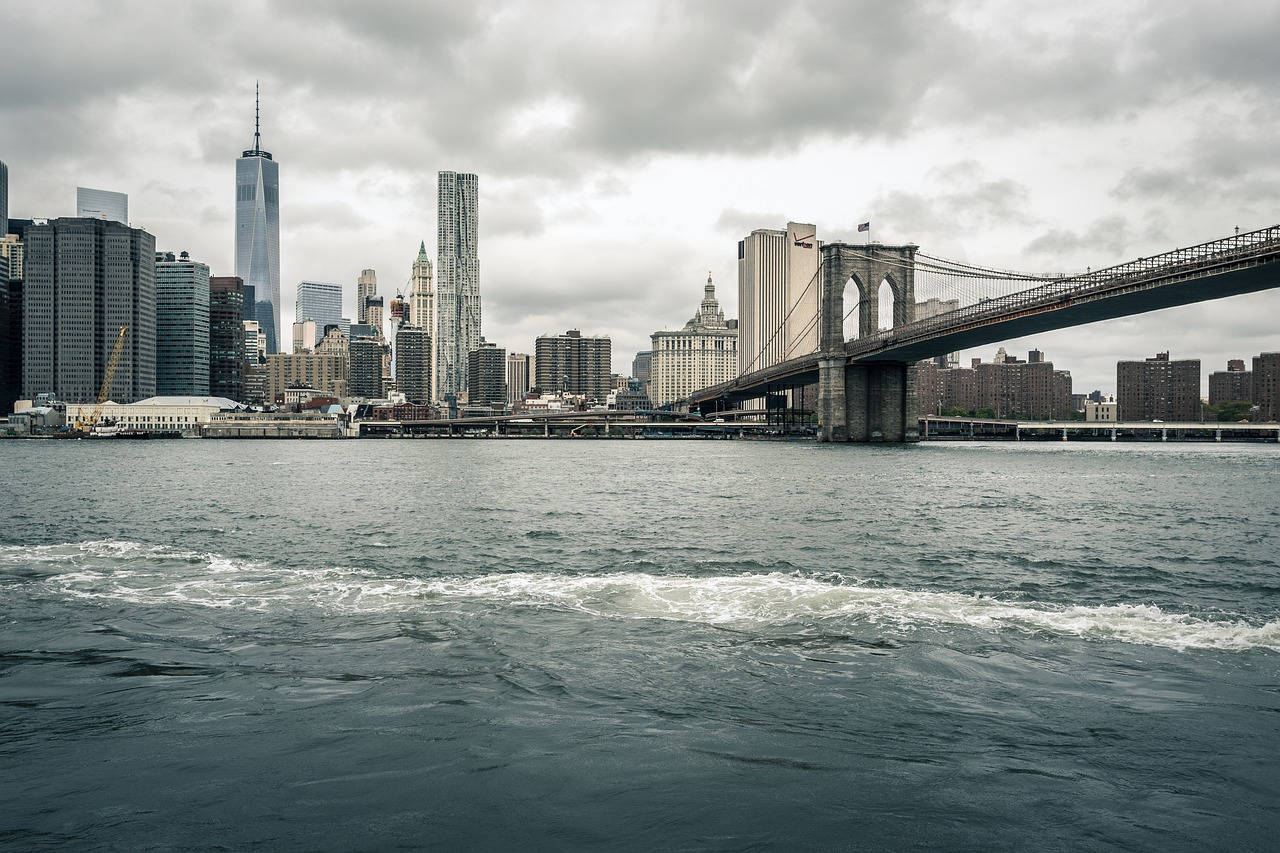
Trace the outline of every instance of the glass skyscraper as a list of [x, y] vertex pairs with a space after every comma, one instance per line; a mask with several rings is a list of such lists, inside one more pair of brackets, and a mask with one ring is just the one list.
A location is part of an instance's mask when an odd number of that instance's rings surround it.
[[478, 175], [443, 171], [438, 174], [438, 237], [434, 343], [436, 352], [433, 374], [437, 399], [467, 391], [469, 354], [479, 348], [481, 337], [481, 309], [477, 244], [478, 224]]
[[310, 320], [315, 321], [315, 339], [305, 343], [309, 347], [313, 347], [322, 340], [326, 325], [341, 325], [342, 315], [342, 288], [340, 284], [309, 281], [303, 281], [298, 284], [295, 308], [295, 323]]
[[236, 165], [236, 251], [235, 274], [243, 280], [246, 290], [253, 288], [257, 302], [252, 306], [245, 304], [245, 319], [256, 319], [266, 336], [266, 351], [271, 354], [279, 351], [281, 307], [279, 256], [279, 169], [271, 154], [261, 149], [257, 100], [255, 96], [255, 124], [254, 147], [243, 152]]

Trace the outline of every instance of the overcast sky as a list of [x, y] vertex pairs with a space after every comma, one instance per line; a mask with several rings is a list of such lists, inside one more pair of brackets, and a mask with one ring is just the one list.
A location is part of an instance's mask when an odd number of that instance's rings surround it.
[[[73, 216], [76, 185], [127, 192], [132, 223], [155, 234], [159, 250], [188, 251], [218, 274], [233, 274], [234, 162], [252, 144], [254, 81], [261, 81], [263, 145], [281, 165], [281, 279], [286, 323], [291, 322], [296, 284], [304, 278], [342, 283], [351, 317], [359, 271], [374, 267], [385, 296], [405, 286], [421, 240], [435, 261], [436, 172], [473, 171], [480, 176], [480, 253], [484, 335], [510, 351], [531, 351], [536, 335], [573, 329], [612, 336], [615, 371], [625, 373], [654, 330], [680, 327], [696, 311], [709, 270], [727, 316], [737, 316], [736, 242], [754, 228], [782, 228], [788, 220], [816, 223], [820, 240], [857, 239], [856, 224], [870, 220], [877, 241], [917, 243], [928, 254], [990, 267], [1036, 272], [1077, 272], [1280, 223], [1280, 2], [1028, 2], [749, 2], [272, 2], [70, 1], [9, 9], [0, 57], [0, 157], [10, 169], [11, 217]], [[1204, 377], [1231, 359], [1280, 349], [1280, 293], [1269, 292], [1169, 310], [1003, 343], [1015, 355], [1035, 346], [1074, 377], [1075, 391], [1115, 390], [1115, 361], [1155, 355], [1201, 359]], [[996, 345], [963, 355], [992, 359]]]

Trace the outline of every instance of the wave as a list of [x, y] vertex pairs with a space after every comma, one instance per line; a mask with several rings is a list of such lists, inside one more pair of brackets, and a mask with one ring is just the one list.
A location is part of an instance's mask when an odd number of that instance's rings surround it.
[[606, 619], [662, 619], [752, 630], [771, 627], [841, 629], [860, 624], [908, 630], [919, 629], [1038, 633], [1179, 649], [1280, 650], [1280, 620], [1258, 625], [1224, 614], [1213, 617], [1167, 612], [1150, 604], [1062, 605], [1005, 601], [989, 596], [857, 584], [839, 576], [776, 572], [708, 576], [662, 575], [635, 572], [583, 575], [516, 572], [469, 577], [391, 575], [361, 568], [284, 568], [267, 563], [129, 542], [104, 541], [34, 547], [0, 546], [0, 573], [34, 576], [47, 592], [73, 599], [123, 601], [143, 605], [183, 604], [266, 612], [309, 606], [340, 612], [378, 612], [410, 614], [463, 601], [575, 611]]

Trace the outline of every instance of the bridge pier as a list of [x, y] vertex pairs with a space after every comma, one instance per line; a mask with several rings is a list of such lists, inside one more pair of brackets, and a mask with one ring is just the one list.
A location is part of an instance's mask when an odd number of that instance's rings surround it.
[[843, 357], [820, 360], [819, 407], [821, 421], [820, 440], [831, 442], [919, 442], [920, 437], [915, 364], [899, 362], [857, 362], [845, 365]]

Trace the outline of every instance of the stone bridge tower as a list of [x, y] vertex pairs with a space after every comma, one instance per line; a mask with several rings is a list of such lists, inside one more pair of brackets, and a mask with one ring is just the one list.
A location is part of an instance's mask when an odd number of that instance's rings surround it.
[[820, 421], [820, 441], [906, 442], [919, 441], [915, 364], [892, 361], [858, 361], [849, 363], [846, 356], [843, 323], [845, 314], [844, 297], [845, 286], [851, 279], [859, 291], [858, 324], [860, 339], [878, 334], [880, 288], [887, 284], [893, 292], [893, 326], [897, 328], [915, 320], [914, 267], [917, 245], [892, 246], [877, 244], [854, 245], [834, 243], [821, 246], [820, 343], [818, 410]]

